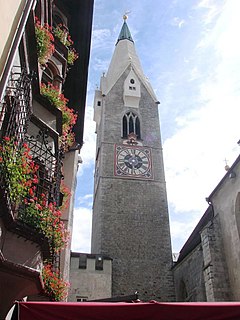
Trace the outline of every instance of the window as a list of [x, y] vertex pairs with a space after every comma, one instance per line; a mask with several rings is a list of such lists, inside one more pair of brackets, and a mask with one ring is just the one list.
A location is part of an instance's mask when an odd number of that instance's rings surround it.
[[87, 255], [85, 254], [81, 254], [80, 252], [79, 257], [79, 269], [86, 269], [87, 267]]
[[76, 298], [77, 302], [86, 302], [88, 299], [88, 297], [83, 297], [77, 296]]
[[54, 28], [58, 26], [58, 25], [62, 25], [62, 26], [66, 27], [68, 26], [68, 22], [66, 14], [59, 9], [56, 5], [54, 5], [53, 10], [53, 26]]
[[95, 270], [103, 270], [103, 257], [101, 256], [97, 256], [95, 259]]
[[53, 17], [53, 26], [56, 27], [58, 25], [64, 25], [64, 23], [63, 19], [60, 15], [60, 14], [54, 12]]
[[44, 81], [47, 85], [48, 82], [53, 83], [54, 75], [52, 71], [48, 66], [47, 69], [46, 67], [43, 73], [43, 83]]
[[127, 112], [123, 117], [122, 124], [122, 136], [123, 138], [127, 138], [130, 133], [132, 133], [136, 134], [138, 140], [139, 139], [141, 138], [140, 131], [140, 122], [139, 117], [135, 114], [131, 112]]
[[42, 77], [42, 82], [46, 84], [46, 85], [49, 83], [53, 84], [54, 86], [60, 89], [61, 89], [62, 80], [63, 80], [57, 67], [52, 61], [48, 61], [48, 64], [46, 68], [44, 69]]

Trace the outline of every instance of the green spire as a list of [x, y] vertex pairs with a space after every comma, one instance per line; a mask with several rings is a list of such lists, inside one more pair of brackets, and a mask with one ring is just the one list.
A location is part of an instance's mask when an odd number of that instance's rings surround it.
[[125, 15], [123, 16], [124, 22], [121, 30], [116, 44], [121, 40], [127, 39], [131, 41], [131, 42], [135, 42], [133, 40], [127, 24], [126, 22], [127, 16]]

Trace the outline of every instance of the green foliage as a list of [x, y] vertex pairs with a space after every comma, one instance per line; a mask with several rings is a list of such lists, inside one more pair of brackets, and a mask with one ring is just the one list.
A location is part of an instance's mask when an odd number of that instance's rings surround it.
[[68, 50], [68, 54], [67, 61], [69, 65], [73, 65], [74, 63], [78, 58], [78, 54], [74, 48], [73, 47], [73, 42], [69, 33], [67, 29], [61, 24], [60, 24], [56, 26], [53, 31], [54, 34], [60, 41]]
[[75, 139], [74, 132], [73, 134], [72, 129], [77, 120], [77, 115], [75, 114], [73, 109], [71, 109], [67, 106], [68, 100], [69, 99], [66, 99], [62, 93], [60, 93], [58, 88], [54, 86], [50, 83], [47, 85], [43, 83], [41, 86], [40, 91], [43, 96], [49, 100], [51, 104], [62, 111], [62, 125], [63, 133], [60, 139], [60, 141], [64, 150], [67, 151], [70, 146], [74, 143]]
[[35, 164], [30, 153], [30, 149], [25, 142], [20, 149], [17, 142], [12, 139], [8, 137], [4, 137], [0, 146], [0, 172], [2, 177], [4, 177], [4, 181], [9, 192], [9, 196], [12, 203], [16, 205], [20, 204], [23, 198], [29, 195], [33, 186], [38, 183], [38, 179], [37, 175], [38, 165]]
[[50, 263], [46, 263], [43, 268], [42, 271], [42, 276], [44, 285], [44, 289], [45, 291], [52, 301], [60, 301], [64, 300], [67, 296], [69, 284], [61, 278], [59, 271], [54, 271], [53, 265]]
[[78, 54], [74, 48], [70, 48], [68, 51], [68, 55], [67, 60], [68, 64], [73, 65], [76, 60], [77, 60], [78, 56]]
[[50, 83], [47, 85], [43, 83], [42, 82], [40, 89], [41, 95], [48, 99], [51, 104], [57, 108], [61, 110], [63, 110], [66, 106], [68, 102], [68, 99], [65, 98], [63, 94], [60, 93], [58, 88], [54, 86]]
[[47, 238], [52, 252], [57, 253], [65, 247], [68, 241], [69, 237], [69, 233], [66, 229], [62, 220], [61, 219], [61, 212], [56, 207], [55, 203], [47, 203], [46, 198], [43, 193], [39, 198], [35, 197], [29, 199], [25, 199], [25, 205], [24, 209], [19, 211], [19, 220], [31, 226], [43, 234]]
[[53, 53], [55, 49], [54, 44], [54, 38], [51, 32], [51, 27], [47, 24], [46, 23], [42, 26], [39, 21], [36, 17], [35, 30], [37, 44], [37, 48], [38, 58], [39, 63], [43, 65], [46, 64], [46, 63]]

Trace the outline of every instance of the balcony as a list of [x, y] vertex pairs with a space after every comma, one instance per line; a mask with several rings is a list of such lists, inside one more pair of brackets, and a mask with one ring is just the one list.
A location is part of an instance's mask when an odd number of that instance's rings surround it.
[[[52, 263], [57, 271], [59, 267], [59, 250], [64, 245], [65, 237], [63, 226], [58, 209], [62, 199], [60, 189], [62, 177], [62, 152], [59, 147], [59, 134], [57, 128], [59, 124], [59, 112], [51, 113], [54, 126], [47, 122], [43, 111], [41, 117], [33, 113], [32, 102], [32, 75], [27, 74], [26, 70], [19, 67], [13, 67], [5, 93], [4, 101], [0, 105], [0, 237], [0, 287], [5, 287], [4, 283], [13, 283], [7, 296], [12, 298], [11, 304], [17, 298], [40, 293], [43, 288], [40, 272], [46, 259]], [[0, 297], [2, 302], [5, 298], [5, 293], [1, 292]], [[57, 227], [53, 223], [58, 223]], [[61, 229], [59, 234], [59, 225]]]
[[[34, 196], [39, 196], [44, 193], [47, 201], [53, 202], [59, 205], [60, 185], [62, 177], [61, 171], [62, 163], [62, 153], [59, 149], [58, 141], [59, 137], [59, 133], [42, 119], [33, 114], [31, 99], [31, 76], [28, 75], [25, 70], [18, 72], [16, 70], [21, 68], [14, 67], [9, 81], [9, 85], [6, 90], [5, 98], [1, 108], [0, 125], [1, 130], [0, 135], [2, 142], [7, 137], [11, 142], [7, 145], [13, 144], [13, 150], [8, 152], [4, 159], [5, 161], [1, 167], [3, 171], [0, 180], [0, 186], [4, 193], [7, 200], [7, 205], [13, 219], [17, 219], [16, 203], [12, 203], [10, 195], [11, 193], [11, 184], [9, 180], [11, 176], [11, 171], [13, 167], [7, 170], [6, 165], [10, 160], [16, 165], [16, 160], [8, 158], [13, 157], [21, 154], [23, 146], [27, 145], [29, 149], [29, 153], [33, 161], [38, 167], [36, 174], [38, 179], [38, 184], [34, 191]], [[24, 203], [23, 199], [17, 202]]]

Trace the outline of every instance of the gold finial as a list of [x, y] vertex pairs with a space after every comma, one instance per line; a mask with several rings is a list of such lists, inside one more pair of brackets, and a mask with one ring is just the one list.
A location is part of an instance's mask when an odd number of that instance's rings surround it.
[[230, 168], [227, 162], [229, 161], [225, 158], [224, 160], [225, 162], [225, 167], [224, 167], [227, 172]]
[[128, 14], [132, 11], [126, 11], [123, 16], [123, 20], [126, 21], [128, 18]]

